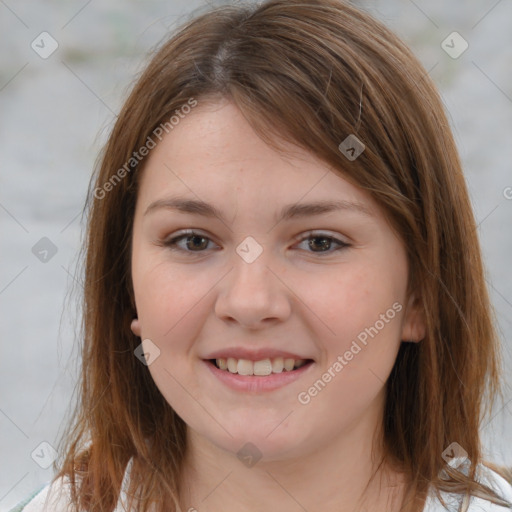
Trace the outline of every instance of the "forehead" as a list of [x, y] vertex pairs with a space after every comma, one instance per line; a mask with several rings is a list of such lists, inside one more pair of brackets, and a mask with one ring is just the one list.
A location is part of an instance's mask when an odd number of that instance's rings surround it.
[[144, 168], [139, 194], [140, 201], [146, 203], [173, 193], [220, 204], [236, 197], [238, 207], [243, 208], [244, 204], [250, 208], [272, 204], [336, 199], [364, 204], [370, 210], [376, 210], [376, 205], [368, 194], [343, 178], [340, 172], [332, 169], [308, 150], [284, 141], [278, 141], [284, 151], [279, 151], [266, 144], [254, 131], [239, 109], [232, 103], [226, 100], [202, 103], [199, 99], [198, 105], [173, 128], [151, 152]]

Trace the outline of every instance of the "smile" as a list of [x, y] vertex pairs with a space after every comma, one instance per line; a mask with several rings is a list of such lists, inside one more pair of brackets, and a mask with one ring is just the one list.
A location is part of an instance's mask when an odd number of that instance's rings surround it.
[[306, 364], [308, 360], [278, 357], [272, 359], [268, 358], [257, 361], [252, 361], [245, 359], [238, 359], [230, 357], [231, 358], [219, 358], [211, 361], [221, 370], [228, 371], [234, 374], [244, 375], [265, 376], [280, 373], [284, 371], [292, 371], [301, 367]]
[[[300, 378], [312, 369], [315, 361], [309, 359], [301, 359], [301, 360], [277, 358], [271, 360], [267, 359], [253, 362], [248, 360], [229, 358], [223, 360], [219, 359], [202, 360], [203, 362], [214, 377], [224, 385], [234, 390], [254, 393], [269, 392], [285, 386]], [[239, 372], [239, 367], [242, 372]]]

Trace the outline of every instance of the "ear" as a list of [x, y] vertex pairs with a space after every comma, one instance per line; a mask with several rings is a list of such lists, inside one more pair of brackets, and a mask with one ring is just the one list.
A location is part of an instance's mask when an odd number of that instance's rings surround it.
[[426, 331], [426, 327], [425, 316], [421, 299], [413, 293], [409, 297], [403, 319], [401, 338], [404, 342], [418, 342], [424, 339]]
[[134, 334], [139, 337], [141, 336], [141, 330], [140, 323], [137, 317], [136, 319], [133, 319], [130, 326], [133, 333]]

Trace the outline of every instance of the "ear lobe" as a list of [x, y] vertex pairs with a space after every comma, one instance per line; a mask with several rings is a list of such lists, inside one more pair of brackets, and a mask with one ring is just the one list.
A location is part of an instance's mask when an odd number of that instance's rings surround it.
[[136, 318], [132, 320], [131, 325], [130, 327], [133, 333], [134, 334], [139, 337], [141, 336], [141, 329], [139, 320]]
[[422, 301], [413, 293], [409, 298], [407, 306], [404, 315], [402, 326], [402, 330], [401, 339], [406, 342], [419, 342], [425, 338], [426, 328], [425, 316]]

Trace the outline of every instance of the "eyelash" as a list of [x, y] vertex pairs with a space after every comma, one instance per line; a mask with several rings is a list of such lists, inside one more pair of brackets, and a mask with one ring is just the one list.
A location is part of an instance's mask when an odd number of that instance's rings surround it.
[[[161, 244], [173, 251], [179, 251], [191, 254], [205, 252], [207, 250], [195, 251], [191, 251], [178, 247], [177, 243], [183, 239], [195, 237], [200, 237], [210, 241], [212, 240], [201, 233], [192, 230], [188, 230], [179, 235], [163, 241]], [[307, 235], [301, 238], [297, 239], [297, 243], [312, 239], [325, 239], [335, 243], [339, 246], [331, 251], [321, 251], [317, 252], [313, 251], [306, 251], [314, 254], [318, 254], [321, 256], [325, 254], [331, 254], [342, 249], [350, 247], [351, 245], [334, 237], [321, 232], [308, 232]]]

